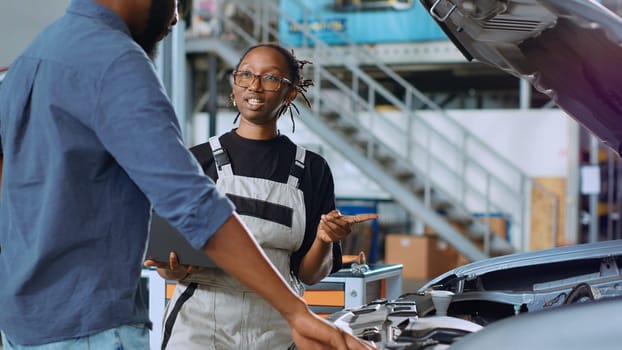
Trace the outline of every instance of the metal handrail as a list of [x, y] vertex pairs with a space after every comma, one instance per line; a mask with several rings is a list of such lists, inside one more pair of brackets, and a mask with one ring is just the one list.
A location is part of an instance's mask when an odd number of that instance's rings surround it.
[[[433, 184], [437, 192], [442, 192], [444, 196], [462, 204], [464, 206], [465, 202], [445, 191], [441, 191], [442, 186], [428, 176], [426, 171], [415, 164], [404, 158], [398, 153], [394, 153], [394, 157], [398, 158], [403, 163], [409, 163], [416, 173], [423, 174], [425, 181]], [[432, 158], [436, 160], [435, 164], [439, 165], [448, 173], [452, 174], [454, 178], [458, 178], [462, 176], [454, 170], [445, 162], [416, 139], [410, 140], [411, 146], [420, 146], [426, 157]], [[353, 124], [360, 124], [356, 117], [357, 114], [346, 108], [344, 109], [342, 105], [324, 106], [324, 108], [340, 115], [344, 119], [349, 120]], [[346, 93], [352, 93], [345, 84], [322, 68], [320, 68], [320, 76], [330, 81], [340, 90]], [[479, 170], [486, 174], [487, 181], [496, 180], [496, 178], [491, 177], [484, 167], [479, 164], [470, 155], [465, 155], [465, 159]], [[473, 187], [465, 189], [478, 196], [485, 202], [488, 197], [484, 192]], [[379, 138], [372, 134], [373, 137], [367, 136], [369, 140], [370, 144], [384, 144]], [[352, 99], [357, 103], [365, 103], [366, 101], [358, 95], [347, 96]], [[387, 125], [391, 126], [397, 131], [401, 130], [400, 126], [394, 124], [392, 120], [387, 120]], [[431, 133], [449, 142], [443, 135], [434, 129], [430, 128]], [[503, 211], [503, 207], [490, 202], [489, 206], [498, 211]], [[509, 192], [513, 191], [506, 183], [502, 182], [497, 183]], [[381, 117], [381, 114], [374, 110], [367, 112], [376, 117]], [[316, 114], [321, 112], [317, 106], [313, 110]]]
[[[378, 62], [377, 67], [404, 88], [406, 92], [404, 100], [398, 98], [360, 69], [356, 62], [345, 62], [344, 66], [353, 74], [353, 87], [349, 87], [322, 66], [321, 59], [317, 59], [313, 69], [376, 119], [404, 133], [403, 128], [375, 110], [374, 93], [383, 97], [409, 117], [405, 144], [417, 147], [426, 154], [429, 160], [434, 160], [434, 164], [439, 164], [447, 170], [451, 170], [449, 165], [436, 155], [432, 150], [413, 138], [412, 119], [427, 130], [428, 137], [432, 135], [459, 154], [464, 170], [468, 166], [476, 168], [483, 174], [486, 182], [486, 190], [482, 191], [469, 185], [468, 181], [462, 181], [464, 197], [466, 192], [475, 193], [484, 200], [487, 208], [505, 208], [499, 203], [492, 203], [488, 193], [491, 182], [501, 186], [512, 198], [520, 200], [524, 183], [530, 179], [519, 169], [454, 120], [441, 108], [384, 64]], [[463, 145], [473, 142], [480, 150], [485, 150], [490, 157], [504, 165], [510, 171], [517, 174], [519, 185], [517, 190], [513, 190], [511, 184], [506, 183], [503, 179], [491, 172], [481, 163], [466, 151], [466, 147], [457, 144], [413, 110], [413, 99], [423, 102], [430, 110], [438, 112], [438, 116], [462, 134]], [[238, 0], [229, 1], [251, 18], [260, 18], [259, 22], [253, 22], [253, 36], [234, 26], [237, 34], [250, 44], [258, 43], [257, 37], [261, 37], [263, 41], [279, 38], [279, 33], [269, 21], [270, 17], [284, 19], [289, 23], [296, 23], [295, 19], [284, 13], [274, 4], [267, 2], [252, 2], [250, 6]], [[301, 29], [307, 42], [313, 43], [313, 53], [320, 57], [331, 48], [303, 26]], [[521, 221], [520, 227], [524, 229], [525, 203], [522, 203], [518, 212], [511, 210], [513, 220]], [[427, 186], [433, 185], [437, 191], [442, 187], [430, 180], [430, 172], [418, 168], [418, 176], [423, 177]], [[368, 101], [358, 95], [356, 85], [360, 82], [366, 83], [370, 90]], [[352, 43], [348, 38], [344, 38], [352, 46], [353, 57], [360, 55], [370, 55], [368, 51]], [[319, 106], [319, 98], [322, 93], [320, 83], [312, 91], [314, 106]], [[448, 172], [458, 179], [466, 177], [453, 170]], [[235, 23], [228, 18], [220, 16], [222, 20], [230, 25]], [[383, 144], [377, 136], [369, 144]], [[411, 156], [411, 147], [405, 147], [407, 159]], [[465, 205], [464, 198], [456, 201]], [[399, 152], [404, 150], [394, 150], [402, 157]], [[301, 0], [294, 0], [300, 5]], [[415, 168], [417, 165], [410, 161]]]
[[[358, 45], [341, 32], [331, 31], [336, 35], [350, 47], [353, 54], [352, 57], [363, 55], [368, 57], [359, 59], [355, 62], [346, 62], [348, 68], [358, 67], [357, 62], [367, 62], [371, 60], [376, 61], [375, 66], [383, 72], [386, 76], [391, 78], [400, 86], [404, 88], [407, 93], [404, 98], [407, 101], [412, 101], [411, 95], [422, 102], [428, 109], [438, 111], [443, 118], [454, 123], [457, 128], [480, 146], [487, 147], [493, 156], [517, 173], [527, 176], [521, 170], [493, 149], [487, 146], [485, 142], [461, 125], [452, 121], [451, 118], [445, 110], [426, 96], [419, 90], [382, 62], [364, 46]], [[330, 46], [325, 43], [319, 38], [311, 33], [305, 32], [308, 37], [313, 39], [315, 44], [326, 50], [330, 50]], [[286, 18], [288, 22], [295, 23], [295, 19], [288, 15], [281, 12], [277, 7], [272, 7], [272, 10], [277, 11], [282, 18]], [[312, 13], [301, 0], [291, 0], [303, 8], [305, 13]], [[395, 105], [399, 99], [392, 95], [391, 98], [385, 94], [383, 97], [390, 99]], [[399, 101], [402, 106], [405, 111], [407, 107], [413, 107], [408, 103]], [[322, 16], [313, 13], [312, 18], [323, 20]]]
[[[420, 142], [416, 139], [412, 139], [413, 145], [420, 146], [426, 157], [434, 158], [438, 160], [435, 164], [440, 165], [446, 172], [450, 173], [457, 178], [461, 176], [458, 173], [444, 162]], [[333, 112], [340, 114], [342, 118], [348, 120], [353, 124], [357, 124], [356, 114], [349, 110], [340, 108], [342, 106], [336, 105], [331, 105], [323, 107]], [[446, 191], [440, 190], [443, 188], [439, 184], [428, 176], [422, 175], [426, 182], [429, 181], [437, 191], [442, 192], [444, 196], [462, 204], [464, 207], [464, 202], [456, 198]], [[413, 164], [399, 154], [394, 154], [394, 157], [398, 160], [402, 162], [402, 164], [407, 163], [419, 174], [426, 171], [415, 164]], [[383, 144], [383, 142], [376, 136], [366, 130], [362, 130], [359, 132], [364, 133], [370, 144]], [[486, 200], [487, 196], [481, 191], [473, 187], [466, 189], [476, 195], [482, 200]], [[488, 204], [495, 210], [502, 211], [502, 207], [493, 203]], [[476, 163], [472, 163], [480, 170], [486, 172], [484, 168]], [[311, 109], [316, 113], [320, 112], [316, 108]], [[398, 130], [400, 126], [394, 125], [395, 129]], [[499, 184], [505, 187], [507, 185], [503, 183]], [[490, 177], [486, 176], [488, 180]]]
[[[441, 107], [434, 103], [426, 97], [417, 89], [402, 78], [395, 72], [381, 62], [379, 62], [375, 65], [400, 85], [413, 96], [425, 103], [428, 108], [439, 112], [441, 117], [446, 121], [450, 123], [462, 133], [466, 139], [471, 140], [482, 149], [487, 151], [491, 156], [518, 175], [518, 191], [512, 190], [510, 186], [504, 186], [507, 190], [511, 192], [515, 198], [520, 198], [520, 184], [528, 178], [523, 172], [493, 149], [488, 146], [480, 139], [471, 133], [464, 127], [451, 119], [447, 113]], [[353, 74], [363, 80], [376, 92], [413, 118], [419, 118], [413, 111], [408, 109], [408, 105], [400, 100], [370, 77], [361, 70], [355, 62], [344, 62], [344, 66], [348, 68]], [[458, 152], [464, 154], [463, 157], [471, 164], [477, 164], [481, 170], [487, 169], [480, 165], [478, 161], [471, 157], [466, 157], [461, 147], [454, 144], [439, 131], [420, 118], [419, 121], [425, 125], [426, 129], [431, 131], [441, 138], [448, 144], [454, 145], [454, 149]], [[313, 43], [314, 51], [319, 52], [330, 50], [329, 46], [303, 26], [301, 26], [301, 30], [307, 39]], [[334, 32], [350, 45], [354, 53], [369, 55], [365, 48], [357, 46], [348, 38], [341, 33]], [[281, 11], [275, 5], [271, 5], [273, 11], [276, 11], [280, 17], [285, 19], [289, 23], [296, 23], [294, 18]], [[500, 178], [492, 172], [487, 171], [490, 177], [494, 179], [500, 184], [505, 184], [502, 178]], [[304, 8], [305, 13], [312, 12], [299, 0], [294, 1]], [[524, 205], [523, 208], [518, 216], [523, 217]], [[313, 18], [317, 18], [321, 19], [321, 15]], [[408, 94], [405, 99], [409, 101]]]

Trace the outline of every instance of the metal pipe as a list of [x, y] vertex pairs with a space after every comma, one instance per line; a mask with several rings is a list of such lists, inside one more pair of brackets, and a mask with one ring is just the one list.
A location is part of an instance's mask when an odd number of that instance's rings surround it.
[[217, 104], [217, 98], [218, 92], [217, 85], [218, 57], [214, 54], [209, 54], [208, 57], [209, 66], [208, 69], [208, 90], [209, 92], [207, 104], [207, 110], [209, 117], [209, 137], [216, 136], [217, 112], [218, 107]]
[[[598, 241], [599, 220], [598, 215], [598, 200], [599, 194], [590, 194], [589, 197], [590, 219], [589, 228], [588, 242], [592, 243]], [[598, 165], [599, 141], [594, 135], [590, 135], [590, 160], [593, 165]]]
[[615, 164], [614, 162], [615, 158], [613, 150], [609, 148], [608, 152], [607, 173], [607, 232], [606, 234], [607, 240], [613, 239], [613, 230], [614, 212], [613, 214], [614, 206], [614, 188], [615, 183], [614, 170]]
[[520, 79], [519, 82], [519, 105], [521, 110], [526, 110], [530, 108], [531, 106], [531, 100], [532, 92], [530, 83], [526, 80], [524, 79]]

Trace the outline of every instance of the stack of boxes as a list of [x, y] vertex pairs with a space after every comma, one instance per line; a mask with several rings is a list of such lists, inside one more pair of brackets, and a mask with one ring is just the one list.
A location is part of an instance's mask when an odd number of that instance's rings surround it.
[[[468, 263], [469, 261], [446, 242], [439, 237], [431, 228], [426, 227], [424, 231], [423, 235], [416, 235], [400, 233], [388, 234], [385, 238], [385, 264], [403, 264], [403, 278], [405, 281], [410, 280], [427, 281], [458, 266]], [[492, 232], [507, 239], [507, 223], [505, 219], [501, 217], [492, 217], [488, 218], [481, 218], [482, 221], [489, 220], [489, 225]], [[460, 232], [460, 227], [456, 227]]]
[[458, 258], [458, 252], [441, 239], [434, 235], [425, 235], [419, 236], [407, 234], [388, 234], [385, 239], [385, 263], [390, 264], [403, 264], [403, 274], [402, 276], [404, 280], [427, 280], [457, 266]]

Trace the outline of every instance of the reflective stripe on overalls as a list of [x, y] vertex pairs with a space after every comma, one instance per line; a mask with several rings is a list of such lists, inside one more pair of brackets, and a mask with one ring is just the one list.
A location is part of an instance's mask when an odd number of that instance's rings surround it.
[[[288, 325], [278, 312], [262, 299], [219, 269], [208, 269], [191, 275], [179, 284], [167, 309], [164, 336], [169, 349], [286, 349], [292, 342]], [[280, 183], [271, 180], [234, 175], [228, 156], [216, 136], [209, 139], [218, 173], [217, 186], [236, 204], [236, 210], [270, 260], [295, 290], [303, 294], [302, 284], [290, 274], [290, 255], [301, 247], [305, 231], [305, 208], [303, 192], [299, 188], [299, 182], [304, 170], [305, 149], [298, 146], [287, 183]], [[183, 307], [169, 306], [182, 303]], [[175, 335], [170, 335], [173, 326]]]

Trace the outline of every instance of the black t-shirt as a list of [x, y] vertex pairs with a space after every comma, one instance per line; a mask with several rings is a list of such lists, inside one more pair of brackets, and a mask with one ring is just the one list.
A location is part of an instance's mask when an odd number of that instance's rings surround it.
[[[267, 179], [278, 182], [287, 183], [291, 166], [295, 160], [296, 146], [288, 137], [281, 135], [271, 140], [253, 140], [242, 138], [233, 131], [223, 134], [220, 138], [221, 147], [226, 151], [232, 166], [233, 173], [242, 176]], [[304, 174], [300, 180], [300, 189], [303, 191], [306, 211], [306, 226], [304, 238], [301, 248], [291, 256], [291, 269], [297, 276], [301, 260], [310, 248], [315, 238], [321, 215], [327, 213], [335, 208], [334, 184], [332, 174], [327, 163], [319, 154], [306, 150]], [[216, 182], [217, 174], [211, 148], [208, 142], [190, 148], [190, 150], [199, 162], [204, 172]], [[333, 272], [341, 268], [341, 244], [337, 241], [333, 246]]]

